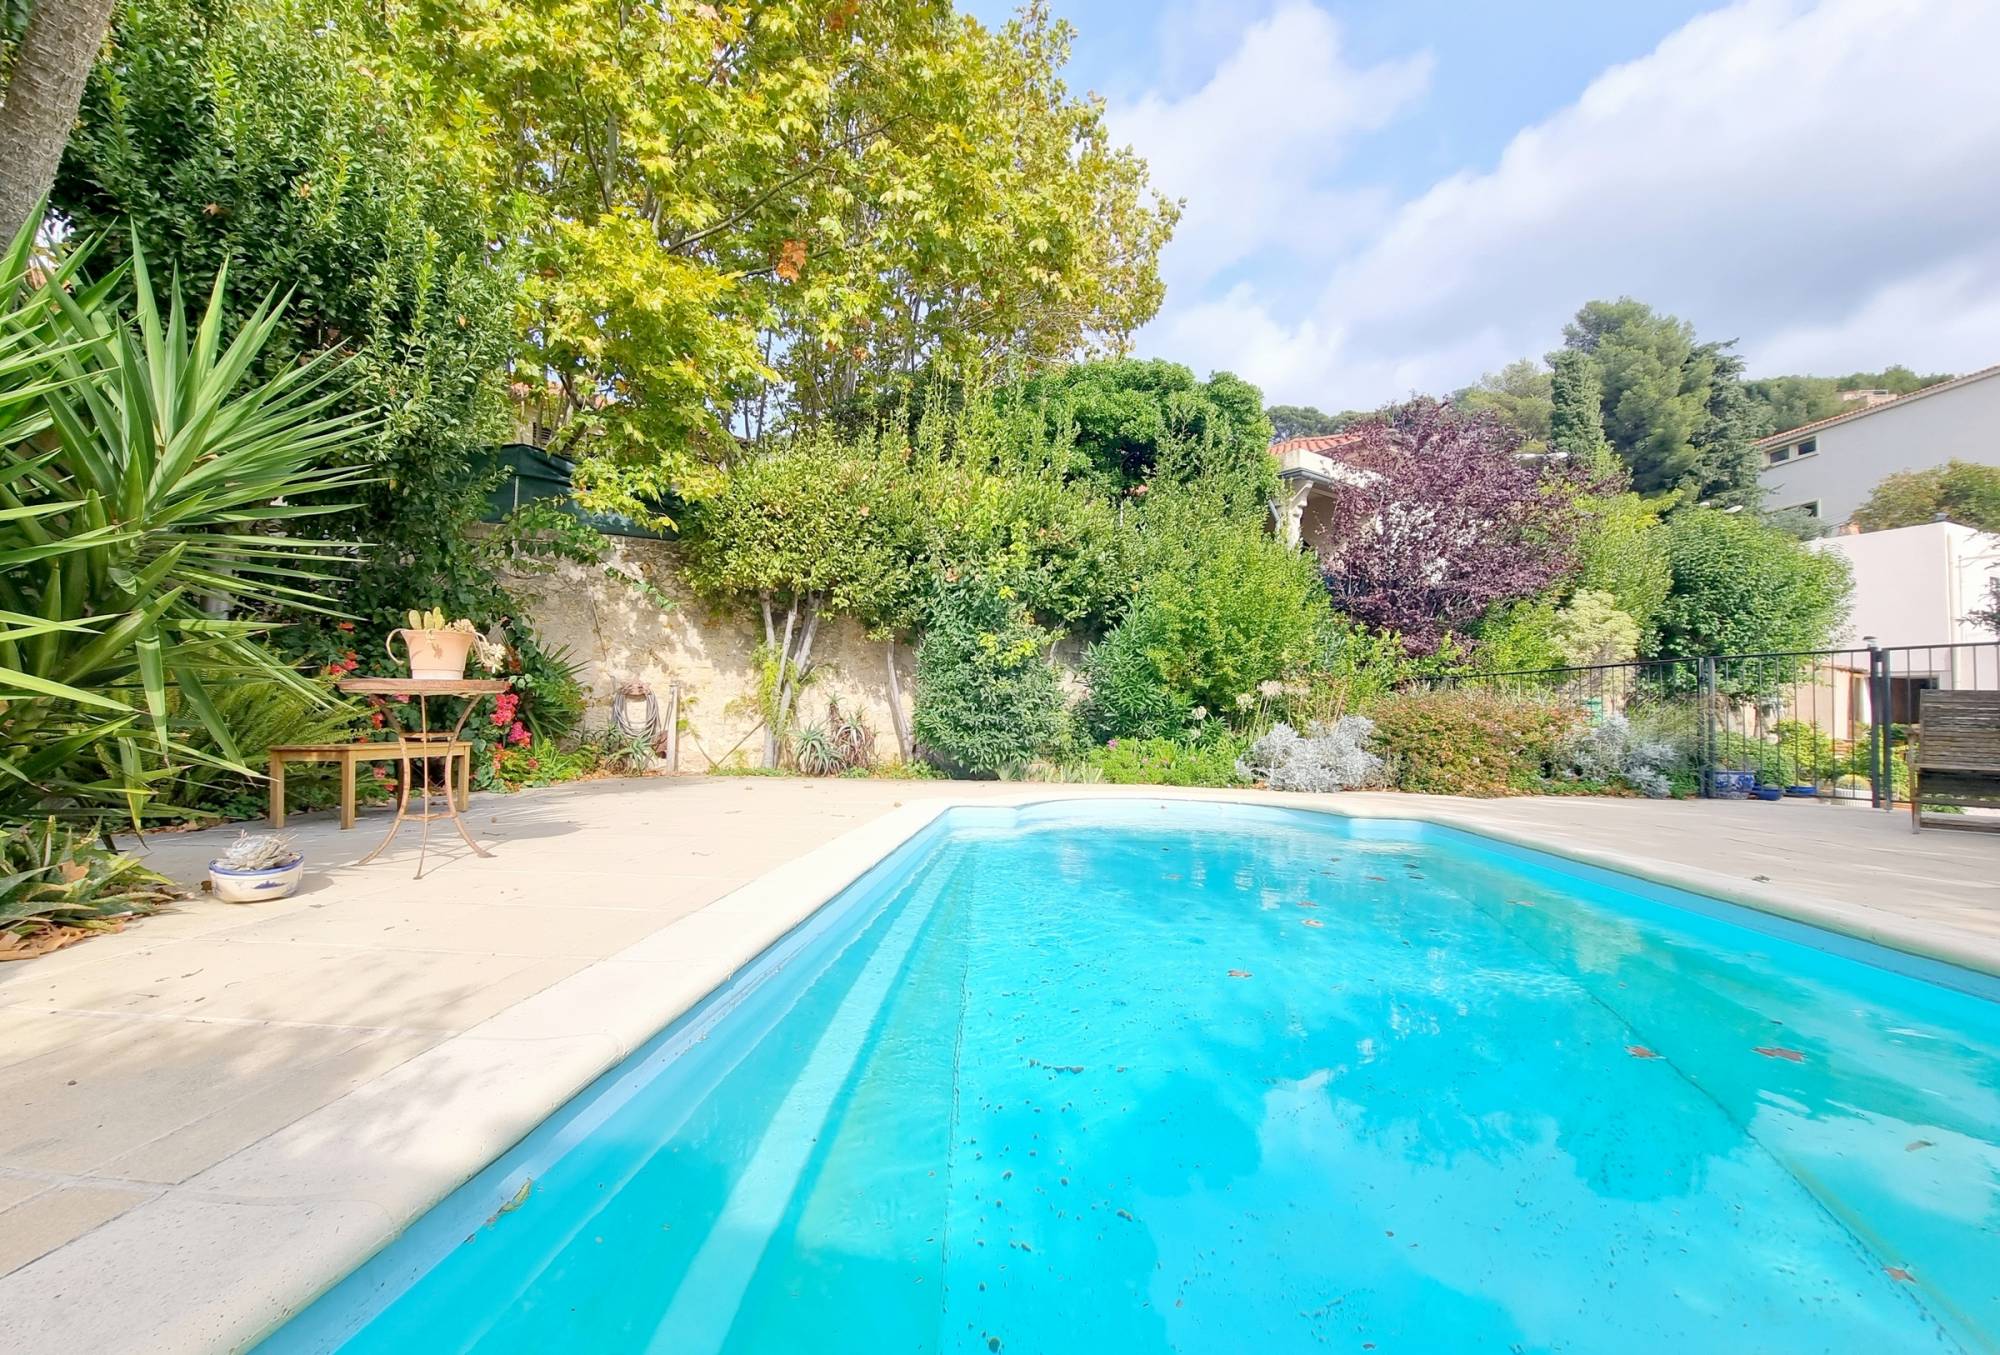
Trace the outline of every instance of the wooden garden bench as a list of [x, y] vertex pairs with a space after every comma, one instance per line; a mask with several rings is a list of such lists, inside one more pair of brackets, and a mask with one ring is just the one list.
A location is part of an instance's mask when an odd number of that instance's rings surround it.
[[[1925, 826], [1924, 804], [2000, 809], [2000, 692], [1931, 690], [1919, 694], [1918, 723], [1911, 728], [1907, 749], [1913, 833]], [[1962, 818], [1931, 818], [1929, 826], [2000, 832], [2000, 820], [1969, 816]]]
[[[343, 830], [354, 826], [356, 813], [356, 770], [359, 763], [400, 760], [403, 746], [394, 740], [337, 744], [282, 745], [269, 748], [270, 817], [274, 827], [282, 827], [285, 820], [285, 763], [340, 763], [340, 825]], [[429, 755], [446, 757], [448, 775], [455, 774], [455, 798], [462, 813], [469, 803], [471, 744], [463, 740], [439, 745]]]

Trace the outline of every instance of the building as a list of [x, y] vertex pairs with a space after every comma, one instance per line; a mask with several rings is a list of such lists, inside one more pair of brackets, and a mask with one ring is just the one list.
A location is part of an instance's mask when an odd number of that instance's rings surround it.
[[1271, 505], [1277, 529], [1288, 545], [1296, 548], [1303, 542], [1322, 543], [1327, 528], [1315, 500], [1337, 485], [1354, 482], [1351, 477], [1365, 473], [1341, 463], [1338, 453], [1361, 442], [1364, 435], [1355, 431], [1335, 434], [1299, 437], [1271, 443], [1270, 452], [1277, 461], [1281, 492]]
[[1769, 510], [1800, 509], [1832, 526], [1845, 523], [1885, 477], [1898, 472], [1933, 468], [1953, 459], [2000, 466], [2000, 366], [1994, 366], [1899, 397], [1879, 400], [1880, 392], [1869, 392], [1840, 414], [1773, 435], [1755, 444], [1763, 459], [1762, 480]]

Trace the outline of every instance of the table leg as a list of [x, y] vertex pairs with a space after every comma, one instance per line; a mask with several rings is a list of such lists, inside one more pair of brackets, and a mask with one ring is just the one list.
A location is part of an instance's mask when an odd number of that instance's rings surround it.
[[[470, 751], [463, 755], [462, 802], [453, 796], [447, 776], [447, 800], [449, 815], [465, 842], [478, 856], [490, 858], [491, 854], [476, 841], [463, 820], [462, 810], [469, 805]], [[459, 742], [465, 725], [477, 703], [477, 697], [465, 702], [447, 745]], [[449, 773], [449, 754], [446, 767]]]
[[[468, 747], [462, 751], [459, 757], [458, 796], [458, 810], [462, 814], [469, 809], [470, 769], [470, 751]], [[454, 742], [458, 741], [454, 735]]]
[[280, 829], [284, 826], [285, 814], [284, 764], [283, 757], [273, 754], [270, 758], [269, 773], [269, 815], [274, 829]]
[[341, 755], [340, 824], [342, 830], [353, 829], [356, 819], [357, 797], [356, 784], [358, 757], [350, 752]]
[[399, 768], [399, 779], [396, 814], [382, 841], [356, 864], [365, 864], [376, 858], [394, 839], [404, 820], [408, 806], [410, 773], [411, 765], [407, 741], [399, 736], [398, 764]]

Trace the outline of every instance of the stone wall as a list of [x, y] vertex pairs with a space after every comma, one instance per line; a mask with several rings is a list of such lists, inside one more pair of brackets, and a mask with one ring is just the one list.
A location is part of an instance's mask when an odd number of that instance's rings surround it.
[[[548, 573], [515, 574], [501, 581], [523, 603], [527, 619], [546, 644], [569, 646], [592, 700], [586, 726], [596, 729], [608, 723], [616, 691], [634, 679], [652, 687], [664, 716], [671, 682], [682, 683], [679, 771], [700, 772], [731, 762], [754, 766], [762, 760], [763, 738], [757, 702], [756, 649], [763, 639], [760, 617], [711, 614], [685, 585], [670, 543], [614, 536], [606, 564], [647, 581], [676, 604], [667, 612], [628, 584], [607, 576], [600, 567], [564, 563]], [[823, 720], [829, 698], [838, 698], [844, 710], [857, 709], [875, 733], [878, 755], [893, 759], [896, 746], [889, 706], [886, 645], [868, 639], [854, 622], [844, 619], [820, 624], [810, 658], [819, 675], [800, 697], [805, 719]], [[913, 651], [898, 645], [898, 670], [906, 711], [913, 684]]]

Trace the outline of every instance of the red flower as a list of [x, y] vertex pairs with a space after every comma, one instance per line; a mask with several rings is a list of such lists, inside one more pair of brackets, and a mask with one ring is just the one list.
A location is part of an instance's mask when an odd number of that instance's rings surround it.
[[523, 724], [516, 721], [508, 731], [506, 738], [508, 744], [517, 746], [529, 743], [531, 736]]
[[354, 623], [347, 621], [341, 621], [336, 624], [337, 630], [344, 632], [352, 632], [355, 628]]

